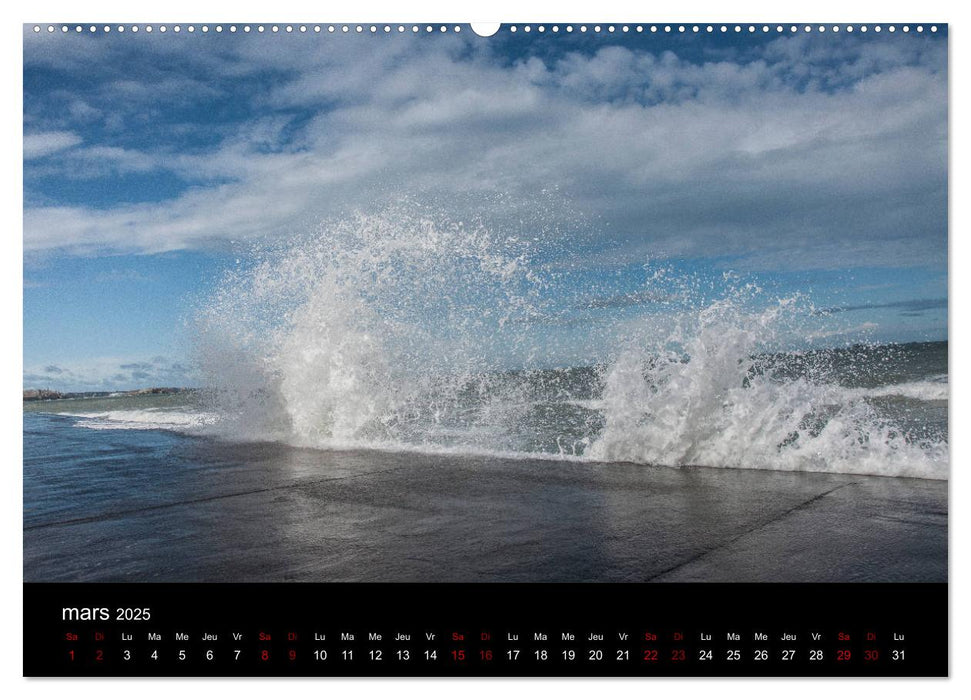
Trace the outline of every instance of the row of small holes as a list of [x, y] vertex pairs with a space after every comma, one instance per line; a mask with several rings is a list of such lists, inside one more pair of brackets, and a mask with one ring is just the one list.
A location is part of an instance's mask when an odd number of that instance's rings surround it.
[[[288, 33], [297, 32], [303, 33], [310, 32], [319, 33], [323, 31], [331, 33], [338, 32], [347, 33], [352, 32], [361, 33], [368, 31], [375, 33], [381, 31], [388, 33], [395, 31], [402, 33], [409, 30], [416, 33], [423, 29], [418, 24], [407, 27], [401, 24], [394, 28], [388, 24], [381, 27], [373, 25], [369, 26], [329, 25], [325, 27], [318, 25], [287, 25], [282, 27], [277, 25], [267, 27], [260, 25], [253, 27], [247, 25], [240, 27], [233, 25], [224, 28], [221, 24], [211, 28], [207, 25], [201, 25], [198, 29], [205, 34], [212, 29], [216, 32], [223, 32], [226, 28], [231, 34], [240, 31], [247, 33], [254, 31], [261, 33], [268, 31], [278, 33], [282, 30]], [[457, 25], [451, 28], [444, 25], [437, 27], [428, 24], [424, 29], [428, 33], [438, 31], [442, 33], [453, 31], [457, 33], [463, 30]], [[184, 29], [180, 24], [171, 27], [171, 31], [178, 33]], [[139, 26], [133, 25], [127, 29], [135, 34], [140, 30]], [[187, 25], [185, 30], [191, 33], [196, 31], [196, 25]], [[60, 31], [67, 34], [72, 28], [62, 24]], [[87, 29], [91, 33], [98, 31], [99, 27], [91, 24]], [[127, 27], [120, 25], [113, 29], [118, 32], [125, 32]], [[47, 32], [52, 33], [58, 29], [53, 25], [47, 25]], [[80, 33], [86, 28], [80, 25], [75, 25], [74, 31]], [[153, 32], [153, 26], [147, 25], [142, 28], [147, 33]], [[169, 29], [164, 25], [156, 27], [158, 31], [164, 33]], [[106, 25], [100, 29], [105, 32], [113, 31], [112, 26]], [[32, 30], [37, 33], [42, 31], [42, 26], [35, 25]]]
[[[347, 33], [351, 32], [362, 33], [366, 31], [372, 33], [397, 31], [401, 34], [410, 28], [403, 25], [379, 27], [375, 25], [366, 26], [332, 25], [325, 26], [287, 25], [282, 29], [288, 33], [296, 32], [304, 33], [311, 31], [318, 34], [323, 31]], [[765, 34], [774, 29], [767, 24], [759, 28], [754, 25], [743, 27], [739, 24], [732, 27], [725, 25], [718, 26], [680, 25], [674, 28], [670, 25], [663, 26], [651, 25], [646, 29], [653, 33], [660, 31], [669, 33], [675, 30], [681, 33], [688, 31], [695, 33], [703, 31], [710, 33], [718, 31], [725, 33], [731, 30], [739, 34], [747, 29], [750, 34], [760, 30]], [[804, 32], [812, 32], [841, 31], [841, 26], [835, 25], [828, 29], [824, 24], [817, 27], [805, 24], [802, 28]], [[591, 29], [595, 33], [600, 33], [605, 30], [612, 33], [619, 29], [612, 24], [604, 28], [595, 24]], [[639, 25], [633, 27], [622, 25], [619, 31], [626, 33], [632, 30], [638, 33], [644, 32], [646, 27]], [[260, 24], [254, 28], [247, 25], [240, 28], [245, 34], [254, 30], [261, 33], [266, 31], [266, 27]], [[457, 25], [451, 28], [441, 24], [437, 30], [443, 33], [450, 31], [461, 32], [461, 27]], [[280, 32], [281, 27], [273, 24], [268, 30], [274, 33]], [[409, 30], [414, 33], [420, 32], [422, 28], [418, 25], [412, 25]], [[782, 25], [775, 25], [774, 30], [779, 33], [783, 32], [787, 29]], [[790, 32], [798, 32], [801, 28], [795, 24], [788, 27]], [[428, 33], [436, 31], [435, 26], [427, 25], [423, 28]], [[185, 28], [189, 33], [196, 32], [196, 26], [190, 25]], [[59, 29], [64, 33], [69, 32], [71, 28], [63, 24]], [[198, 28], [204, 33], [211, 31], [207, 24]], [[230, 33], [238, 32], [237, 26], [232, 25], [227, 28]], [[554, 25], [549, 28], [554, 33], [560, 32], [560, 26]], [[904, 32], [911, 32], [911, 26], [905, 25], [899, 28]], [[47, 25], [47, 31], [52, 34], [57, 28], [53, 25]], [[520, 29], [525, 32], [530, 32], [533, 28], [527, 24]], [[92, 25], [87, 28], [89, 32], [97, 32], [99, 27]], [[153, 30], [153, 26], [147, 24], [143, 29], [150, 34]], [[880, 33], [884, 27], [877, 25], [872, 28], [874, 32]], [[36, 33], [42, 32], [42, 27], [36, 24], [32, 29]], [[547, 28], [542, 24], [535, 29], [542, 34]], [[84, 27], [78, 25], [73, 28], [75, 32], [84, 32]], [[180, 24], [170, 28], [177, 33], [182, 31]], [[105, 32], [112, 32], [112, 26], [106, 25], [101, 29]], [[115, 28], [119, 33], [127, 30], [123, 24]], [[507, 29], [513, 33], [517, 32], [520, 28], [514, 25]], [[568, 34], [575, 30], [571, 24], [564, 28]], [[129, 28], [134, 34], [140, 30], [136, 24]], [[578, 31], [587, 33], [588, 27], [581, 24]], [[862, 25], [857, 29], [864, 33], [868, 31], [868, 26]], [[213, 28], [217, 32], [223, 32], [225, 27], [218, 25]], [[844, 31], [853, 32], [855, 27], [847, 24]], [[157, 28], [159, 32], [165, 32], [169, 29], [163, 25]], [[892, 25], [885, 28], [892, 33], [898, 29]], [[914, 29], [919, 33], [925, 30], [921, 24]], [[930, 26], [930, 32], [937, 32], [937, 26]]]
[[[750, 34], [761, 30], [764, 34], [774, 30], [780, 33], [785, 31], [787, 27], [777, 24], [774, 28], [767, 25], [759, 27], [752, 25], [745, 27], [738, 25], [731, 27], [724, 25], [717, 26], [709, 25], [703, 26], [697, 25], [672, 27], [671, 25], [651, 25], [646, 29], [653, 33], [660, 31], [669, 33], [675, 30], [681, 33], [688, 31], [695, 33], [703, 31], [710, 33], [719, 31], [724, 33], [733, 30], [737, 33], [747, 30]], [[639, 33], [644, 32], [646, 28], [641, 24], [632, 28], [628, 25], [617, 26], [611, 25], [604, 27], [596, 25], [589, 29], [595, 33], [620, 31], [626, 33], [632, 30]], [[842, 31], [840, 26], [834, 24], [829, 30], [824, 24], [817, 27], [806, 25], [801, 28], [806, 32], [818, 31], [823, 32], [830, 30], [834, 32]], [[800, 27], [796, 25], [790, 25], [789, 31], [798, 32]], [[904, 32], [910, 32], [911, 28], [908, 24], [899, 28]], [[892, 33], [898, 30], [896, 26], [887, 26], [886, 30]], [[873, 27], [873, 31], [880, 33], [884, 27], [878, 25]], [[535, 28], [541, 33], [546, 31], [546, 26], [540, 25]], [[587, 32], [589, 28], [585, 25], [580, 25], [579, 32]], [[553, 32], [560, 32], [560, 27], [555, 25], [549, 28]], [[565, 27], [565, 32], [573, 32], [574, 28], [571, 24]], [[509, 31], [514, 33], [518, 31], [518, 27], [514, 25], [509, 27]], [[853, 32], [855, 28], [851, 25], [847, 25], [844, 31]], [[525, 32], [530, 32], [533, 28], [528, 25], [521, 28]], [[860, 25], [859, 31], [868, 32], [868, 26]], [[919, 25], [915, 28], [918, 33], [924, 31], [923, 25]], [[937, 25], [929, 27], [931, 32], [938, 32]]]

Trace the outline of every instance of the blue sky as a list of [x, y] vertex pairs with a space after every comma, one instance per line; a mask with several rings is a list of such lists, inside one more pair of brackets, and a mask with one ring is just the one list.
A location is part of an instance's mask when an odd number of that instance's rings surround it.
[[[544, 263], [565, 271], [558, 292], [575, 305], [585, 294], [588, 313], [632, 318], [655, 311], [645, 290], [645, 263], [716, 281], [732, 270], [781, 296], [801, 293], [826, 312], [815, 331], [818, 342], [939, 340], [946, 338], [947, 34], [610, 34], [510, 34], [481, 39], [467, 30], [460, 34], [298, 35], [24, 33], [24, 385], [73, 390], [195, 383], [185, 329], [194, 309], [257, 242], [291, 239], [351, 212], [369, 212], [404, 197], [444, 205], [451, 220], [483, 219], [498, 231], [520, 227], [523, 209], [544, 227]], [[582, 358], [585, 348], [573, 346], [563, 360]]]

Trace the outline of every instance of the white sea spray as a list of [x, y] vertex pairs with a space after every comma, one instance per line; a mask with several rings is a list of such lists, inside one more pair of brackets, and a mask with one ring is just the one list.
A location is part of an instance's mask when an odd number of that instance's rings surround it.
[[[222, 280], [197, 311], [195, 361], [207, 379], [204, 408], [192, 415], [117, 412], [83, 416], [84, 427], [156, 427], [243, 441], [277, 441], [303, 447], [373, 449], [685, 466], [836, 472], [947, 479], [949, 454], [946, 430], [925, 426], [927, 411], [946, 414], [947, 375], [893, 377], [882, 368], [897, 351], [878, 347], [822, 349], [812, 346], [819, 316], [807, 296], [772, 297], [756, 284], [729, 275], [721, 286], [707, 286], [694, 275], [675, 280], [664, 266], [645, 273], [644, 288], [616, 297], [598, 287], [569, 289], [578, 298], [594, 299], [564, 312], [556, 269], [543, 261], [541, 252], [556, 232], [541, 229], [497, 230], [477, 221], [461, 222], [405, 204], [374, 216], [359, 215], [321, 226], [314, 234], [260, 249]], [[599, 351], [602, 360], [593, 367], [544, 367], [542, 349], [566, 331]], [[608, 323], [597, 317], [619, 309], [620, 322]], [[643, 313], [622, 313], [635, 304]]]

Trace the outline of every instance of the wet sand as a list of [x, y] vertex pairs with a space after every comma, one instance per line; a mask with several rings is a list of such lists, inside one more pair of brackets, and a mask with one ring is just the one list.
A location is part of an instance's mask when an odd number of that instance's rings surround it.
[[643, 581], [744, 582], [930, 582], [947, 580], [947, 482], [897, 478], [699, 468], [657, 468], [631, 464], [589, 464], [555, 461], [304, 450], [269, 444], [229, 445], [193, 438], [180, 448], [181, 467], [164, 471], [150, 459], [111, 478], [160, 484], [125, 499], [113, 498], [111, 490], [89, 494], [79, 507], [66, 503], [37, 515], [25, 511], [24, 581], [387, 581], [550, 582]]

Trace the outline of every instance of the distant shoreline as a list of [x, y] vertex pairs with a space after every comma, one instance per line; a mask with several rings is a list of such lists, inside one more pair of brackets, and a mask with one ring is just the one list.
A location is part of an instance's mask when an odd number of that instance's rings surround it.
[[196, 388], [178, 387], [152, 387], [125, 391], [99, 391], [77, 392], [61, 392], [44, 389], [31, 389], [23, 391], [23, 402], [48, 401], [70, 399], [79, 399], [102, 398], [130, 396], [156, 395], [190, 393], [196, 391]]

